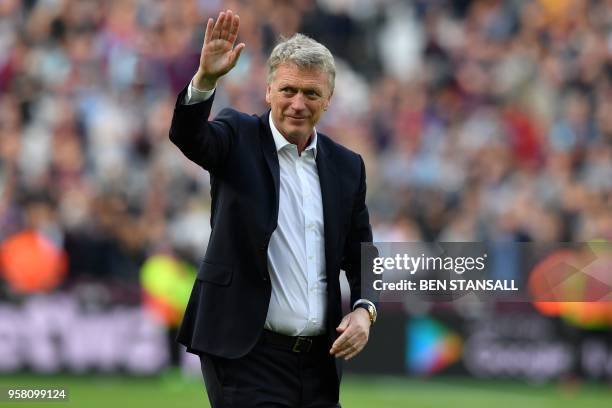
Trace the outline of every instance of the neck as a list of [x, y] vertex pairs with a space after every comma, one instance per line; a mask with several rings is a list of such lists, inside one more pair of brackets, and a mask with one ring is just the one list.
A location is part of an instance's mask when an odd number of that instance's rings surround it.
[[285, 135], [281, 132], [281, 134], [288, 142], [297, 146], [298, 152], [300, 155], [310, 143], [312, 139], [313, 135], [311, 134], [310, 136], [306, 137], [293, 137]]
[[299, 154], [301, 154], [311, 142], [314, 136], [315, 132], [314, 127], [308, 136], [292, 135], [288, 135], [279, 129], [274, 120], [272, 116], [271, 111], [270, 113], [269, 119], [271, 124], [278, 133], [287, 141], [291, 144], [296, 145]]

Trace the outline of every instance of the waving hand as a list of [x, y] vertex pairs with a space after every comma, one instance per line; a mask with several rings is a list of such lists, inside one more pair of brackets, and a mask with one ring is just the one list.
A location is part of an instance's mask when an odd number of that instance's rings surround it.
[[203, 90], [208, 90], [214, 88], [218, 79], [232, 69], [236, 64], [241, 53], [245, 46], [243, 42], [233, 47], [237, 38], [240, 22], [239, 16], [230, 10], [220, 12], [216, 22], [211, 17], [207, 22], [203, 46], [201, 52], [199, 68], [194, 78], [194, 84], [196, 88]]

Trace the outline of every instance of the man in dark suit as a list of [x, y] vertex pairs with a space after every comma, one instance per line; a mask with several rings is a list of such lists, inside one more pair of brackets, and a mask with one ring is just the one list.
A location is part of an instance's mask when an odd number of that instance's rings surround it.
[[[366, 189], [364, 164], [361, 157], [316, 131], [315, 125], [329, 105], [334, 88], [335, 70], [332, 54], [324, 46], [300, 33], [278, 44], [268, 60], [268, 83], [266, 98], [271, 110], [262, 116], [248, 115], [226, 107], [213, 121], [208, 121], [217, 81], [234, 67], [245, 44], [235, 45], [240, 18], [229, 10], [208, 21], [198, 70], [191, 82], [179, 95], [170, 130], [170, 138], [186, 156], [210, 172], [212, 205], [210, 240], [189, 301], [177, 340], [199, 356], [210, 401], [213, 407], [339, 407], [340, 359], [350, 359], [364, 348], [376, 316], [375, 304], [361, 293], [361, 243], [373, 241], [365, 199]], [[339, 275], [341, 269], [345, 270], [350, 285], [352, 312], [342, 317]]]

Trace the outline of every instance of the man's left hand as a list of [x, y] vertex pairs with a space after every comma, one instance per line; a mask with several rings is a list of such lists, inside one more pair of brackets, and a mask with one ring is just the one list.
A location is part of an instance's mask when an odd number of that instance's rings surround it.
[[368, 313], [364, 308], [358, 308], [345, 316], [338, 327], [336, 328], [337, 332], [341, 334], [333, 344], [330, 353], [336, 357], [348, 360], [355, 356], [362, 351], [368, 341], [371, 323]]

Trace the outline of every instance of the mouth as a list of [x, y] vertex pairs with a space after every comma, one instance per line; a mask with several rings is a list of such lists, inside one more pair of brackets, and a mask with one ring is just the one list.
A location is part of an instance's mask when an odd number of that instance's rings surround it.
[[295, 121], [303, 121], [307, 119], [306, 117], [302, 117], [296, 116], [287, 115], [287, 119], [288, 118]]

